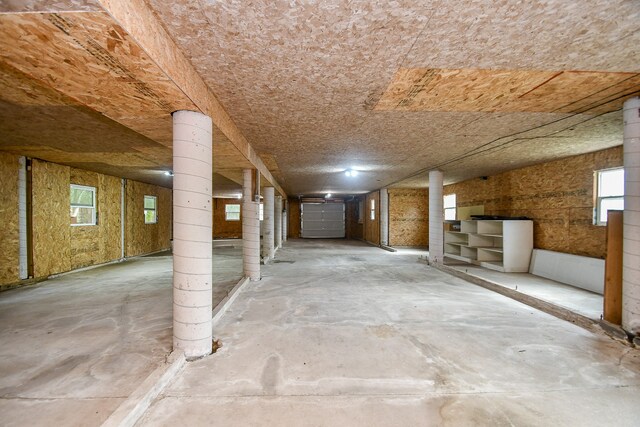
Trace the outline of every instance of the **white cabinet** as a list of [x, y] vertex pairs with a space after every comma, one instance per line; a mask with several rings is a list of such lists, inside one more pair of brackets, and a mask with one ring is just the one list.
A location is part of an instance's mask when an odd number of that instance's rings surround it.
[[466, 220], [461, 222], [460, 231], [445, 231], [444, 242], [444, 251], [446, 257], [460, 260], [503, 272], [528, 272], [533, 246], [533, 223], [529, 220]]

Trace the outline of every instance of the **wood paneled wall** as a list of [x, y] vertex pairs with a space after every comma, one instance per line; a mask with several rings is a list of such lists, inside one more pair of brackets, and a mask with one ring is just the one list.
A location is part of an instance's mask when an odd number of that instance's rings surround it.
[[299, 238], [301, 233], [301, 208], [300, 203], [298, 199], [289, 198], [288, 201], [289, 206], [287, 234], [288, 238]]
[[345, 202], [346, 230], [346, 239], [364, 239], [364, 235], [363, 231], [364, 225], [364, 221], [359, 223], [360, 209], [360, 202], [363, 201], [363, 210], [364, 208], [364, 196], [357, 197], [353, 200]]
[[[128, 180], [126, 186], [126, 228], [125, 244], [127, 257], [150, 253], [170, 248], [172, 216], [172, 190], [149, 184]], [[144, 195], [157, 196], [157, 224], [145, 224], [144, 217]]]
[[457, 206], [484, 205], [485, 215], [524, 216], [531, 218], [534, 222], [534, 246], [537, 248], [599, 258], [604, 258], [606, 251], [606, 227], [593, 225], [594, 193], [594, 170], [623, 166], [622, 146], [563, 159], [515, 170], [489, 177], [485, 180], [478, 178], [444, 187], [444, 194], [456, 194]]
[[[75, 226], [70, 228], [71, 262], [71, 269], [104, 263], [121, 258], [121, 180], [118, 178], [84, 170], [71, 168], [70, 173], [70, 183], [95, 187], [97, 202], [97, 226]], [[68, 207], [66, 213], [69, 217]]]
[[389, 246], [428, 246], [428, 218], [429, 214], [428, 209], [429, 204], [428, 195], [428, 190], [424, 189], [388, 189], [389, 205]]
[[14, 283], [19, 281], [19, 239], [18, 216], [18, 199], [19, 157], [8, 153], [0, 152], [0, 285]]
[[[33, 246], [34, 276], [38, 278], [87, 266], [99, 264], [119, 259], [121, 255], [121, 179], [110, 176], [33, 159], [32, 168], [33, 232]], [[76, 184], [96, 187], [97, 224], [92, 226], [70, 226], [70, 184]]]
[[32, 161], [32, 201], [33, 223], [33, 254], [34, 276], [39, 278], [62, 272], [72, 270], [71, 253], [70, 197], [70, 181], [71, 171], [70, 167], [37, 160]]
[[[75, 269], [120, 259], [122, 254], [121, 239], [121, 179], [111, 176], [34, 159], [32, 163], [32, 240], [34, 277], [40, 278]], [[161, 187], [129, 180], [127, 184], [127, 199], [126, 256], [132, 256], [170, 248], [172, 202], [171, 190]], [[0, 242], [2, 249], [0, 253], [0, 286], [19, 283], [18, 176], [18, 156], [0, 152]], [[93, 226], [70, 226], [70, 183], [96, 187], [97, 224]], [[144, 224], [143, 199], [144, 194], [158, 196], [158, 224]]]
[[[379, 205], [380, 199], [380, 195], [379, 191], [375, 191], [366, 195], [364, 206], [364, 235], [365, 240], [372, 244], [379, 245], [380, 243], [380, 220], [379, 215], [380, 209]], [[374, 209], [375, 213], [373, 221], [371, 218], [371, 203], [373, 199], [375, 205]]]
[[233, 204], [242, 205], [242, 200], [236, 199], [218, 198], [214, 198], [213, 209], [213, 227], [212, 234], [214, 239], [238, 238], [242, 238], [242, 210], [241, 212], [239, 221], [227, 221], [225, 218], [225, 208], [227, 204]]

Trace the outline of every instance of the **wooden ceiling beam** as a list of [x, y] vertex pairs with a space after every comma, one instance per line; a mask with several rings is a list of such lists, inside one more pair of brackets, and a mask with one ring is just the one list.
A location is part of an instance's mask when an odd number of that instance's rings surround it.
[[220, 103], [214, 94], [168, 34], [155, 15], [143, 0], [99, 0], [100, 4], [146, 53], [176, 86], [191, 100], [202, 113], [210, 116], [215, 124], [235, 146], [275, 188], [281, 195], [287, 196], [258, 155]]

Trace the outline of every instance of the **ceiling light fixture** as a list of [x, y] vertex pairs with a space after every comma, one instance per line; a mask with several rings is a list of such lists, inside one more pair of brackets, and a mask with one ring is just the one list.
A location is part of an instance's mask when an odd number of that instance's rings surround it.
[[326, 198], [329, 198], [333, 195], [331, 193], [327, 193]]
[[358, 171], [356, 170], [350, 169], [346, 171], [345, 174], [348, 177], [356, 177], [358, 175]]
[[166, 171], [165, 170], [164, 175], [169, 176], [174, 176], [174, 173], [171, 171]]

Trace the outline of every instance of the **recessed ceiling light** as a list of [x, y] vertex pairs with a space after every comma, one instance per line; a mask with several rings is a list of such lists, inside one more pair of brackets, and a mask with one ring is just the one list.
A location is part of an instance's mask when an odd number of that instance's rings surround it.
[[166, 171], [165, 170], [164, 175], [169, 176], [174, 176], [173, 172], [171, 171]]
[[326, 197], [329, 198], [333, 195], [331, 193], [327, 193]]
[[358, 171], [356, 170], [350, 169], [346, 171], [345, 174], [348, 177], [354, 177], [358, 175]]

